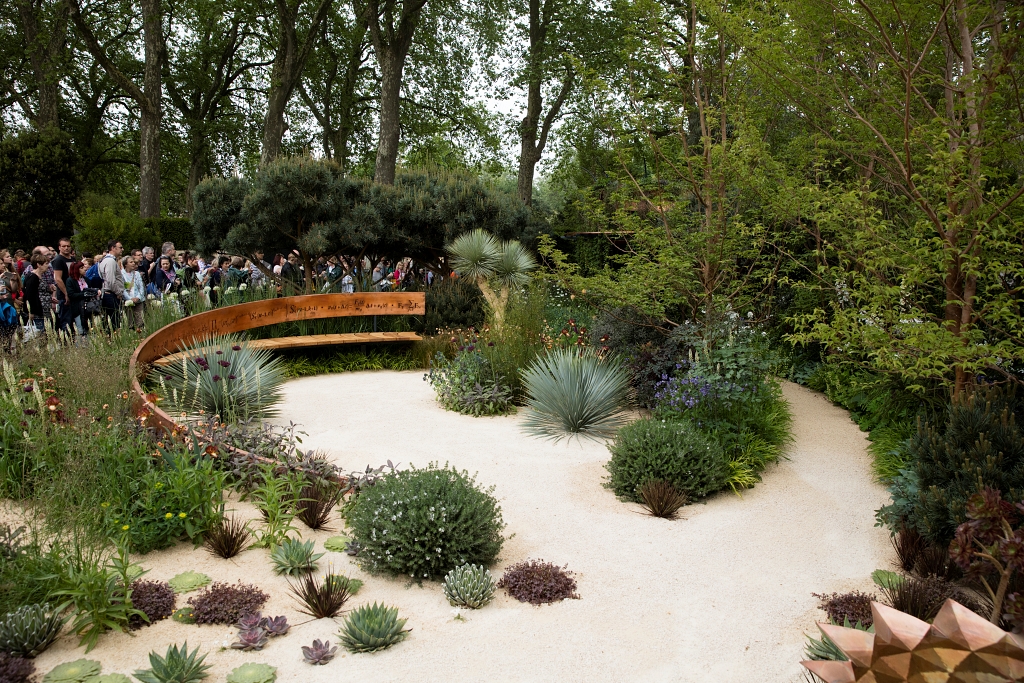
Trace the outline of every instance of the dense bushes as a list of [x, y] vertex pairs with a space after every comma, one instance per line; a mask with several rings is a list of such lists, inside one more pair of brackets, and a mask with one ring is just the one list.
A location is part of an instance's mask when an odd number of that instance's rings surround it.
[[639, 489], [646, 481], [657, 480], [669, 482], [678, 490], [686, 492], [691, 498], [702, 498], [726, 486], [729, 476], [728, 459], [718, 443], [701, 432], [690, 421], [649, 418], [639, 420], [621, 429], [614, 443], [608, 447], [613, 456], [607, 465], [610, 476], [609, 485], [619, 497], [635, 502], [642, 502]]
[[398, 471], [382, 476], [376, 483], [361, 490], [347, 518], [350, 529], [361, 548], [359, 558], [364, 567], [370, 571], [409, 575], [417, 580], [442, 577], [450, 570], [467, 563], [489, 565], [495, 560], [504, 540], [500, 533], [504, 527], [499, 506], [491, 491], [482, 489], [468, 473], [432, 464], [426, 468]]
[[471, 280], [460, 278], [447, 278], [438, 283], [427, 288], [425, 294], [426, 313], [423, 317], [422, 332], [428, 335], [442, 333], [447, 330], [456, 329], [481, 328], [485, 319], [483, 304], [483, 297], [479, 288]]

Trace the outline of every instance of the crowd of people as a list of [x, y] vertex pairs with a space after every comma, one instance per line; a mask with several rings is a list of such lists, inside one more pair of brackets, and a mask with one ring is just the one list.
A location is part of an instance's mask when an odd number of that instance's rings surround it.
[[[369, 260], [332, 256], [317, 258], [307, 269], [298, 252], [275, 255], [269, 263], [259, 251], [250, 259], [225, 255], [205, 256], [192, 251], [177, 250], [172, 242], [162, 243], [159, 254], [150, 245], [127, 252], [119, 240], [110, 240], [102, 253], [77, 252], [71, 238], [60, 238], [56, 248], [38, 245], [31, 252], [0, 250], [0, 343], [5, 351], [12, 348], [16, 340], [55, 333], [69, 340], [85, 337], [98, 323], [107, 334], [123, 326], [141, 333], [145, 328], [146, 306], [163, 305], [170, 299], [182, 315], [189, 315], [197, 302], [214, 307], [226, 293], [254, 287], [274, 286], [278, 293], [289, 295], [308, 291], [352, 293], [357, 290], [392, 291], [426, 285], [433, 281], [433, 272], [414, 268], [411, 259], [402, 259], [393, 265], [386, 259], [372, 265]], [[313, 279], [307, 290], [307, 277]]]

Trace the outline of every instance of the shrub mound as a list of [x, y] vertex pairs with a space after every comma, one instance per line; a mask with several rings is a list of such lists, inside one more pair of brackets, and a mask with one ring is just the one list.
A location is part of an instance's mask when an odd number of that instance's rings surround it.
[[727, 484], [730, 474], [727, 457], [718, 443], [701, 433], [687, 420], [661, 420], [650, 418], [639, 420], [621, 429], [613, 443], [608, 446], [613, 456], [606, 466], [610, 474], [609, 485], [619, 497], [642, 504], [640, 489], [647, 481], [656, 480], [667, 482], [693, 499], [702, 498], [721, 489]]
[[240, 582], [234, 585], [220, 582], [216, 582], [199, 594], [189, 599], [188, 603], [192, 610], [192, 617], [197, 624], [234, 624], [243, 616], [257, 613], [270, 597], [253, 585], [245, 584]]
[[580, 599], [576, 591], [577, 585], [572, 573], [552, 563], [541, 560], [529, 560], [515, 564], [508, 568], [498, 583], [498, 587], [503, 588], [513, 597], [520, 601], [537, 605], [555, 602], [565, 599]]
[[427, 468], [398, 471], [381, 477], [375, 484], [360, 491], [347, 520], [355, 539], [362, 549], [357, 557], [368, 571], [410, 575], [417, 579], [442, 577], [450, 570], [467, 563], [488, 565], [494, 561], [503, 543], [501, 532], [504, 527], [500, 508], [490, 489], [482, 489], [469, 473], [446, 466], [441, 469], [432, 463]]
[[853, 591], [848, 593], [812, 594], [812, 596], [819, 599], [819, 608], [826, 612], [831, 623], [841, 625], [846, 621], [852, 624], [859, 624], [865, 629], [870, 627], [873, 623], [873, 618], [871, 610], [871, 601], [878, 600], [876, 596], [858, 591]]
[[129, 622], [129, 628], [137, 629], [163, 619], [170, 617], [174, 611], [176, 598], [174, 590], [165, 582], [138, 580], [131, 583], [133, 607], [143, 612], [148, 617], [148, 622], [137, 616], [133, 616]]

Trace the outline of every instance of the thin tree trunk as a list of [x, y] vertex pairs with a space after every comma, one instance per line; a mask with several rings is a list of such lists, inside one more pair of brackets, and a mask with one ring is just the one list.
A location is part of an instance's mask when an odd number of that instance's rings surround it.
[[400, 59], [391, 50], [387, 50], [384, 55], [379, 55], [378, 60], [381, 71], [381, 90], [378, 150], [376, 155], [374, 180], [379, 183], [393, 185], [395, 180], [400, 134], [400, 92], [402, 73], [404, 65], [404, 55]]
[[49, 37], [41, 36], [40, 17], [43, 2], [35, 3], [28, 0], [19, 0], [17, 5], [28, 50], [28, 55], [37, 89], [37, 106], [31, 117], [33, 125], [40, 130], [50, 127], [59, 127], [60, 93], [60, 76], [58, 63], [66, 47], [66, 32], [69, 13], [69, 6], [67, 0], [60, 0], [55, 12], [55, 16], [48, 30]]
[[142, 218], [158, 217], [160, 213], [160, 133], [162, 106], [161, 71], [164, 53], [164, 45], [162, 31], [161, 0], [142, 0], [145, 57], [144, 74], [144, 92], [147, 102], [141, 107], [140, 128], [140, 214]]

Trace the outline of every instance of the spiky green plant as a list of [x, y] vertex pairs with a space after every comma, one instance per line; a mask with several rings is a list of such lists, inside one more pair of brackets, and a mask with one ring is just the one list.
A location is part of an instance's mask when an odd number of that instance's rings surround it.
[[[848, 661], [848, 658], [836, 644], [826, 635], [822, 632], [820, 640], [807, 634], [807, 642], [805, 645], [805, 657], [810, 660]], [[864, 627], [859, 623], [851, 624], [848, 619], [844, 618], [843, 626], [846, 628], [854, 628], [868, 632], [874, 633], [874, 626]]]
[[189, 654], [186, 641], [180, 648], [176, 645], [169, 646], [164, 657], [154, 652], [149, 653], [150, 669], [134, 671], [134, 676], [143, 683], [197, 683], [208, 676], [208, 672], [212, 665], [203, 664], [206, 655], [198, 656], [198, 647]]
[[601, 359], [589, 349], [581, 350], [557, 348], [538, 356], [523, 373], [523, 381], [528, 397], [528, 410], [523, 426], [526, 431], [535, 436], [557, 440], [573, 435], [594, 438], [611, 438], [624, 422], [626, 411], [626, 397], [629, 385], [628, 372], [618, 359]]
[[410, 630], [402, 630], [407, 620], [398, 618], [398, 608], [375, 603], [371, 605], [364, 605], [354, 610], [347, 617], [338, 634], [342, 645], [349, 651], [353, 653], [373, 652], [387, 648], [405, 639]]
[[165, 366], [154, 369], [149, 376], [158, 394], [180, 413], [219, 415], [222, 419], [235, 421], [271, 417], [274, 413], [272, 406], [281, 399], [281, 388], [286, 377], [286, 368], [282, 360], [273, 355], [269, 350], [253, 348], [241, 338], [228, 336], [195, 340], [182, 351], [180, 358]]
[[459, 236], [446, 247], [451, 258], [450, 263], [459, 275], [476, 282], [491, 310], [495, 329], [501, 329], [510, 293], [515, 288], [525, 286], [529, 280], [529, 272], [538, 266], [534, 256], [517, 241], [503, 242], [483, 230], [478, 229]]
[[81, 659], [70, 662], [68, 662], [58, 665], [43, 677], [43, 683], [79, 683], [92, 676], [98, 675], [101, 670], [101, 664], [94, 660]]
[[57, 637], [69, 617], [65, 617], [48, 605], [38, 604], [24, 606], [8, 614], [0, 623], [0, 651], [28, 658], [33, 658], [45, 650]]
[[488, 570], [481, 565], [475, 565], [467, 563], [450, 571], [445, 577], [443, 585], [444, 594], [452, 606], [460, 606], [478, 609], [491, 601], [496, 587], [493, 578]]
[[176, 575], [167, 582], [174, 592], [178, 594], [194, 591], [210, 583], [211, 580], [209, 576], [192, 570]]
[[293, 576], [316, 570], [316, 561], [323, 556], [323, 553], [314, 553], [314, 544], [312, 540], [304, 542], [287, 536], [271, 553], [271, 557], [276, 573]]
[[276, 679], [276, 668], [263, 663], [246, 663], [230, 671], [226, 679], [227, 683], [273, 683]]

